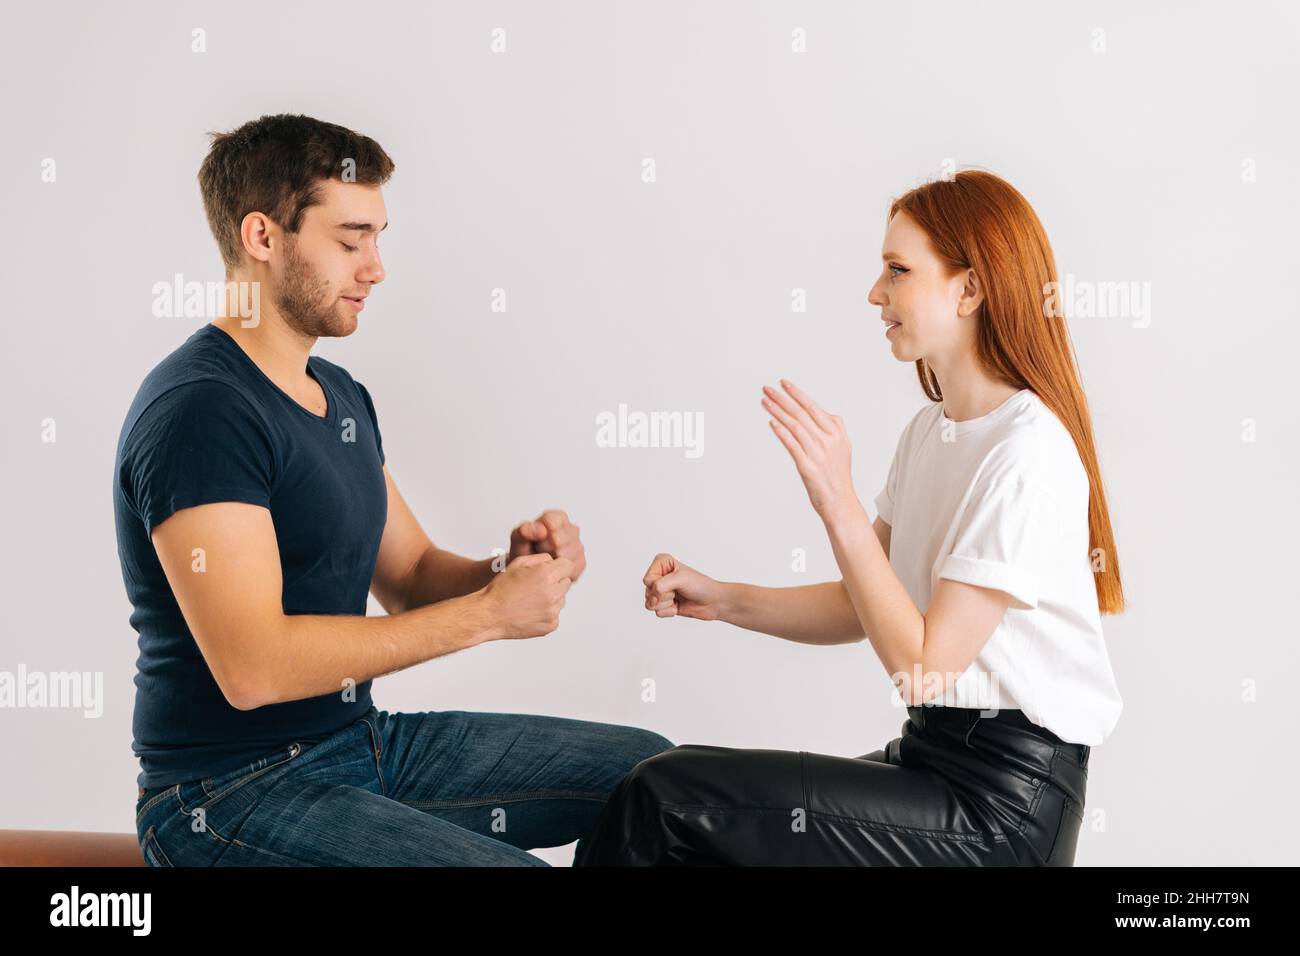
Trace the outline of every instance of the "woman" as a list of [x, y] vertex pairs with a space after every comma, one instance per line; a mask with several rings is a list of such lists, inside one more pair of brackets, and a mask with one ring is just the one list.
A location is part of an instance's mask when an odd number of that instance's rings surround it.
[[870, 292], [896, 359], [914, 362], [929, 403], [904, 428], [872, 521], [854, 491], [845, 425], [789, 381], [762, 391], [774, 436], [789, 452], [829, 537], [843, 580], [803, 587], [769, 588], [718, 582], [664, 553], [656, 557], [645, 576], [646, 606], [660, 616], [718, 620], [805, 644], [869, 641], [908, 709], [900, 736], [862, 758], [688, 744], [641, 761], [613, 793], [580, 864], [1072, 865], [1082, 820], [1089, 750], [1110, 735], [1122, 706], [1102, 636], [1100, 615], [1125, 609], [1119, 570], [1088, 414], [1064, 320], [1045, 304], [1057, 278], [1053, 254], [1039, 219], [1019, 191], [987, 171], [966, 171], [914, 189], [891, 203], [881, 273]]

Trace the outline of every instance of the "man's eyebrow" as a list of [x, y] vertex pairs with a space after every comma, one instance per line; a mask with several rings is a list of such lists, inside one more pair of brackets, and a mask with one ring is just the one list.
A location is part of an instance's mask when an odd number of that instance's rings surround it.
[[[366, 222], [347, 222], [339, 224], [337, 228], [357, 231], [367, 233], [371, 233], [376, 232], [374, 225]], [[378, 231], [382, 232], [388, 225], [387, 220], [384, 225]]]

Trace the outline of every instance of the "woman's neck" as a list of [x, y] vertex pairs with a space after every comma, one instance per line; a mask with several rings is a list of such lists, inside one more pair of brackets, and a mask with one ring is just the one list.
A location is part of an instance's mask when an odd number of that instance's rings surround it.
[[971, 360], [943, 370], [931, 366], [942, 393], [943, 415], [953, 421], [964, 421], [980, 417], [996, 409], [1020, 388], [993, 377], [975, 363]]

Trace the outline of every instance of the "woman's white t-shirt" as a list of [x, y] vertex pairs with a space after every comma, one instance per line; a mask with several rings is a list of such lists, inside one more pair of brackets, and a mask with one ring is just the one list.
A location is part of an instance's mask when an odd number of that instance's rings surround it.
[[915, 415], [901, 435], [884, 490], [874, 499], [878, 515], [891, 526], [890, 562], [920, 611], [925, 614], [940, 578], [1006, 591], [1013, 601], [987, 643], [939, 702], [949, 706], [1023, 710], [1026, 717], [1070, 743], [1100, 745], [1116, 725], [1122, 705], [1104, 642], [1089, 544], [1089, 480], [1073, 439], [1061, 422], [1032, 390], [1023, 388], [985, 416], [960, 422], [947, 418], [941, 402], [933, 402]]

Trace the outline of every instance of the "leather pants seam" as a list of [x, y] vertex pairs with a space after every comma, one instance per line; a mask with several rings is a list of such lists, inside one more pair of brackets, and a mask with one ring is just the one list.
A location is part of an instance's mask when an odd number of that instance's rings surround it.
[[[1007, 842], [1005, 835], [985, 832], [962, 833], [946, 830], [931, 830], [810, 810], [806, 811], [808, 817], [834, 821], [889, 832], [957, 842], [994, 843]], [[726, 815], [757, 815], [770, 813], [785, 816], [790, 812], [788, 807], [723, 807], [708, 805], [691, 805], [661, 802], [660, 807], [665, 810], [676, 812], [721, 814]]]
[[1049, 784], [1054, 777], [1056, 761], [1060, 751], [1060, 744], [1055, 744], [1053, 754], [1049, 762], [1049, 768], [1047, 776], [1039, 782], [1029, 809], [1022, 818], [1017, 831], [1019, 835], [1023, 836], [1028, 826], [1029, 822], [1036, 814]]
[[807, 756], [806, 752], [800, 750], [800, 765], [801, 787], [803, 794], [805, 813], [812, 813], [810, 792], [808, 787]]

